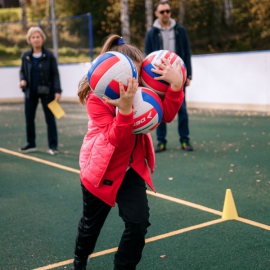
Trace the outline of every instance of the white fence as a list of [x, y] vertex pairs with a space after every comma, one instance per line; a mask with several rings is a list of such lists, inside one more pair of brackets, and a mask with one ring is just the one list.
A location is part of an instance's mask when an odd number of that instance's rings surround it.
[[270, 51], [259, 51], [261, 52], [237, 53], [231, 53], [208, 55], [192, 56], [193, 78], [190, 86], [186, 91], [187, 103], [189, 107], [206, 108], [233, 109], [241, 110], [270, 111]]
[[[224, 109], [259, 111], [270, 111], [270, 51], [261, 51], [257, 52], [237, 53], [230, 53], [192, 56], [193, 78], [190, 85], [186, 90], [186, 99], [188, 108], [201, 108]], [[59, 65], [60, 78], [63, 91], [62, 98], [63, 101], [77, 101], [77, 89], [78, 83], [84, 74], [86, 74], [89, 68], [89, 63], [87, 64], [79, 64]], [[19, 67], [5, 67], [0, 69], [0, 102], [22, 102], [23, 98], [23, 94], [18, 86], [19, 80]]]

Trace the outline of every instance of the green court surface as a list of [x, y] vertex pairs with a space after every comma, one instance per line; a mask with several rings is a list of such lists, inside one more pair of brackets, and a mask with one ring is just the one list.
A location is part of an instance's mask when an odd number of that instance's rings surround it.
[[[157, 194], [148, 193], [151, 225], [148, 230], [143, 257], [137, 270], [247, 270], [270, 270], [270, 113], [211, 110], [189, 110], [189, 115], [191, 138], [195, 151], [187, 153], [180, 148], [176, 119], [168, 125], [167, 150], [156, 155], [156, 168], [153, 178]], [[53, 157], [47, 153], [47, 137], [44, 117], [40, 104], [37, 113], [36, 126], [38, 151], [26, 155], [18, 153], [17, 148], [25, 144], [24, 104], [0, 104], [0, 225], [0, 270], [70, 269], [72, 259], [78, 221], [81, 217], [82, 205], [79, 174], [78, 156], [82, 141], [87, 129], [87, 119], [85, 108], [77, 103], [61, 103], [67, 114], [61, 119], [57, 120], [59, 136], [59, 155]], [[87, 269], [96, 270], [113, 270], [113, 258], [124, 227], [116, 206], [109, 214]], [[222, 214], [226, 189], [231, 189], [239, 218], [234, 220], [224, 220]], [[155, 133], [153, 132], [154, 143], [156, 144]]]

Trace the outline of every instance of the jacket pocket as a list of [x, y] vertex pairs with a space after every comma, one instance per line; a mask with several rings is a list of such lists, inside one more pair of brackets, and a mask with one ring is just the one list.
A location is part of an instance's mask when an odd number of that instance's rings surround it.
[[115, 147], [111, 144], [104, 138], [103, 134], [100, 133], [93, 139], [89, 142], [86, 142], [86, 145], [82, 147], [82, 151], [80, 159], [85, 161], [83, 168], [81, 169], [81, 173], [83, 178], [88, 181], [95, 187], [99, 187], [108, 166], [111, 158], [113, 154]]

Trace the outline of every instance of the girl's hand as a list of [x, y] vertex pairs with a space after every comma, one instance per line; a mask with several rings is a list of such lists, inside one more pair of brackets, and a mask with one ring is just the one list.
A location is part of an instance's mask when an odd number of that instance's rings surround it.
[[172, 67], [168, 59], [163, 58], [161, 63], [159, 64], [154, 64], [161, 69], [157, 70], [158, 69], [150, 69], [155, 73], [161, 75], [161, 76], [153, 78], [156, 80], [163, 80], [169, 83], [172, 90], [176, 91], [180, 91], [183, 85], [183, 78], [180, 61], [177, 61], [176, 68]]
[[112, 100], [105, 96], [103, 98], [107, 103], [117, 107], [119, 108], [119, 112], [122, 114], [130, 114], [132, 111], [132, 107], [133, 99], [136, 93], [138, 86], [138, 81], [134, 78], [128, 78], [128, 86], [126, 91], [125, 92], [123, 84], [120, 80], [119, 85], [120, 93], [120, 97], [117, 99]]

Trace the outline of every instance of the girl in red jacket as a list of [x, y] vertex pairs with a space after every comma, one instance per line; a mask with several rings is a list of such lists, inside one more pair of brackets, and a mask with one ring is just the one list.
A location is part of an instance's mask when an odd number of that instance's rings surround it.
[[[72, 270], [85, 270], [89, 256], [93, 251], [101, 229], [112, 207], [117, 203], [119, 210], [119, 215], [125, 223], [125, 228], [114, 259], [114, 270], [133, 270], [140, 261], [145, 243], [145, 237], [149, 224], [149, 210], [146, 192], [146, 183], [153, 191], [154, 189], [150, 174], [154, 172], [154, 150], [150, 133], [136, 135], [132, 133], [134, 122], [132, 108], [133, 99], [139, 85], [135, 78], [129, 78], [127, 91], [124, 90], [123, 83], [119, 81], [120, 98], [111, 100], [105, 96], [102, 100], [92, 92], [87, 82], [87, 75], [80, 82], [78, 94], [81, 103], [86, 105], [89, 119], [88, 126], [88, 131], [84, 138], [80, 153], [79, 163], [81, 170], [80, 174], [83, 197], [83, 216], [79, 222]], [[164, 80], [171, 84], [163, 100], [163, 122], [172, 122], [182, 103], [184, 95], [182, 88], [183, 83], [181, 73], [180, 62], [175, 69], [169, 63], [165, 58], [164, 63], [159, 65], [161, 70], [151, 70], [160, 75], [156, 80]], [[124, 43], [122, 38], [117, 35], [109, 35], [103, 47], [101, 53], [112, 51], [123, 53], [130, 57], [136, 65], [140, 76], [141, 65], [144, 57], [141, 51], [135, 47]], [[116, 107], [118, 107], [118, 112], [116, 115]]]

